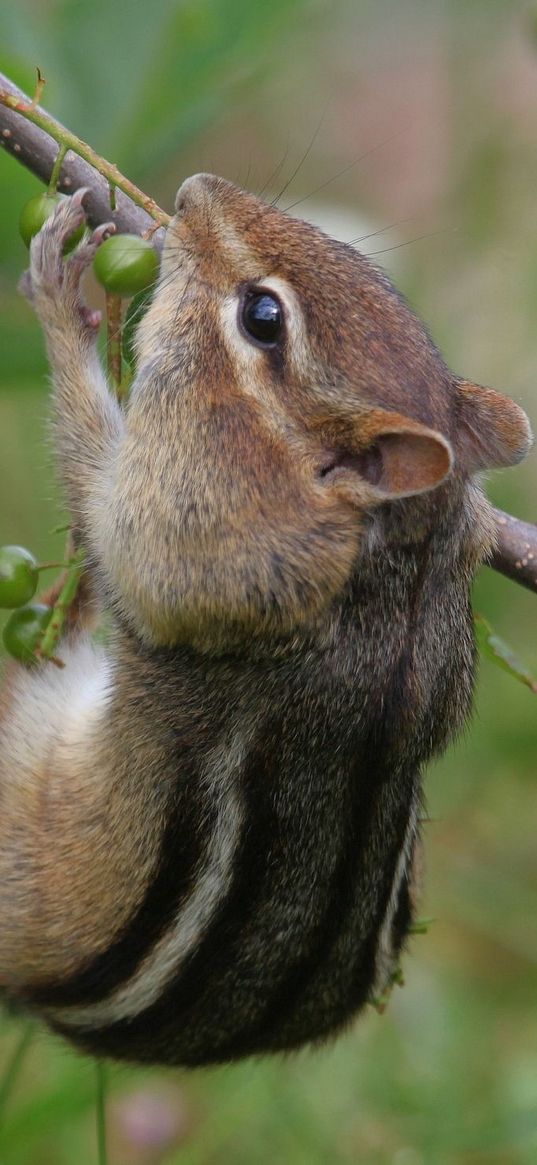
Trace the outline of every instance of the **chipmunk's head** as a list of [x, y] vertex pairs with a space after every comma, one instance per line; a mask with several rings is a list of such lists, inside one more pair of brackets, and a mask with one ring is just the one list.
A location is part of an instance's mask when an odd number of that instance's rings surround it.
[[224, 624], [289, 630], [312, 619], [344, 589], [358, 561], [365, 527], [379, 507], [436, 491], [441, 485], [485, 466], [514, 464], [528, 449], [529, 433], [525, 414], [507, 398], [453, 378], [422, 326], [386, 278], [358, 252], [217, 177], [200, 173], [184, 182], [176, 198], [176, 214], [168, 229], [158, 290], [137, 334], [139, 368], [128, 416], [130, 465], [140, 462], [140, 482], [153, 493], [153, 552], [166, 560], [171, 582], [145, 605], [151, 637], [165, 643], [191, 636], [192, 629]]

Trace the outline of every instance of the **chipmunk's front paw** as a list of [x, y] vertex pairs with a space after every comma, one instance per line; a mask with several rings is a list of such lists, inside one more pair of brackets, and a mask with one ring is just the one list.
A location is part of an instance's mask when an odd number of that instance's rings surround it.
[[64, 249], [69, 239], [86, 220], [83, 201], [88, 189], [82, 188], [62, 202], [33, 239], [30, 248], [30, 267], [24, 274], [19, 285], [21, 292], [31, 303], [45, 329], [73, 324], [86, 336], [94, 337], [100, 325], [101, 312], [89, 309], [83, 300], [80, 285], [82, 274], [91, 263], [98, 247], [115, 229], [114, 223], [109, 223], [98, 227], [87, 240], [82, 242], [71, 256], [64, 258]]

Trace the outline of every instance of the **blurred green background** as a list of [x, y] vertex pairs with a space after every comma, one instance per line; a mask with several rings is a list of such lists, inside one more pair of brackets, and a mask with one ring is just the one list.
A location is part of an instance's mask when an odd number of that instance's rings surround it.
[[[345, 239], [368, 236], [361, 245], [391, 271], [457, 372], [504, 390], [524, 404], [537, 428], [537, 7], [506, 0], [399, 1], [225, 0], [154, 0], [151, 6], [95, 0], [91, 6], [71, 0], [0, 2], [0, 68], [31, 90], [36, 63], [48, 79], [44, 105], [170, 209], [181, 178], [198, 170], [211, 170], [272, 197], [291, 179], [279, 204], [315, 218]], [[435, 918], [427, 936], [414, 938], [404, 963], [406, 982], [382, 1017], [371, 1010], [333, 1047], [295, 1057], [193, 1073], [110, 1069], [109, 1136], [112, 1165], [340, 1165], [533, 1165], [537, 1160], [537, 707], [535, 695], [483, 661], [473, 727], [427, 775], [426, 880], [423, 913]], [[19, 209], [39, 184], [0, 152], [0, 542], [24, 543], [45, 559], [61, 549], [49, 530], [62, 520], [46, 443], [47, 375], [39, 329], [15, 288], [26, 257], [16, 226]], [[88, 1165], [95, 1162], [95, 1067], [38, 1029], [0, 1126], [0, 1165]], [[476, 585], [475, 604], [537, 673], [537, 600], [484, 569]], [[531, 521], [537, 520], [535, 453], [523, 467], [491, 478], [488, 490], [496, 503]], [[0, 1034], [0, 1071], [20, 1038], [20, 1023], [5, 1017]]]

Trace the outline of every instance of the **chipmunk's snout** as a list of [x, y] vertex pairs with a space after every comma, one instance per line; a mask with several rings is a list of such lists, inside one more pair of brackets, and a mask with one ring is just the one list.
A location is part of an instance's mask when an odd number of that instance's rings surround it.
[[214, 175], [203, 173], [198, 173], [187, 178], [178, 189], [175, 202], [175, 210], [178, 215], [185, 213], [191, 208], [197, 207], [203, 204], [210, 195], [210, 187], [219, 181]]

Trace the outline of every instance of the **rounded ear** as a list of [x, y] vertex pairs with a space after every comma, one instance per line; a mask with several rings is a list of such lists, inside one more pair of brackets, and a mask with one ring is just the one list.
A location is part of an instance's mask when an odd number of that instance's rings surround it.
[[442, 483], [451, 471], [453, 463], [453, 454], [449, 442], [439, 433], [424, 426], [421, 432], [412, 429], [393, 431], [388, 430], [380, 434], [376, 443], [380, 453], [381, 471], [377, 488], [386, 498], [395, 499], [420, 494], [435, 488]]
[[494, 391], [460, 379], [456, 384], [456, 410], [457, 414], [455, 440], [457, 456], [464, 468], [472, 473], [482, 469], [508, 467], [516, 464], [524, 458], [530, 450], [533, 439], [528, 419], [524, 411], [511, 399]]
[[371, 504], [418, 495], [436, 488], [444, 481], [451, 471], [454, 459], [450, 443], [442, 434], [410, 418], [381, 409], [374, 409], [355, 419], [350, 427], [346, 424], [344, 432], [332, 437], [333, 455], [320, 472], [327, 483], [333, 482], [341, 493], [358, 503]]

